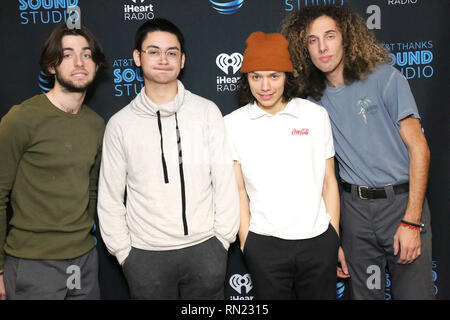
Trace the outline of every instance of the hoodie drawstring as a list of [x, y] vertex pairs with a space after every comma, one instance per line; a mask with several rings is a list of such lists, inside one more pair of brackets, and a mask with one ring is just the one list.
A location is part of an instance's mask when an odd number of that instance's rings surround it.
[[186, 215], [186, 207], [185, 190], [185, 186], [183, 168], [182, 148], [181, 147], [181, 137], [178, 125], [177, 117], [177, 113], [175, 113], [176, 127], [177, 140], [179, 159], [179, 164], [180, 182], [181, 186], [182, 206], [182, 217], [184, 230], [184, 234], [188, 236], [188, 229]]
[[[181, 187], [182, 207], [182, 218], [184, 231], [184, 235], [188, 235], [188, 229], [186, 215], [186, 206], [185, 187], [183, 167], [182, 151], [181, 146], [181, 138], [180, 131], [178, 126], [177, 113], [175, 113], [176, 127], [177, 142], [178, 150], [179, 166], [180, 182]], [[169, 183], [166, 163], [164, 154], [163, 143], [162, 125], [161, 120], [160, 111], [157, 111], [158, 125], [161, 138], [161, 151], [162, 163], [164, 175], [165, 184]]]
[[158, 124], [161, 140], [160, 138], [161, 149], [162, 167], [163, 165], [164, 180], [166, 184], [169, 183], [167, 169], [167, 167], [164, 154], [163, 144], [163, 140], [162, 127], [161, 120], [160, 111], [157, 111]]

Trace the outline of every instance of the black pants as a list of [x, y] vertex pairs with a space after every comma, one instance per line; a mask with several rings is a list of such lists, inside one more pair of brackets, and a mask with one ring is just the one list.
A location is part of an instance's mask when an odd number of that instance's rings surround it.
[[298, 240], [286, 240], [269, 236], [263, 236], [249, 231], [244, 248], [244, 257], [251, 276], [254, 289], [255, 299], [281, 299], [285, 300], [294, 299], [336, 299], [337, 256], [339, 244], [339, 238], [331, 223], [327, 230], [319, 236], [310, 239]]
[[168, 300], [183, 299], [224, 300], [224, 287], [228, 252], [215, 236], [199, 244], [182, 249], [165, 251], [151, 251], [132, 248], [123, 266], [123, 270], [128, 283], [131, 299]]

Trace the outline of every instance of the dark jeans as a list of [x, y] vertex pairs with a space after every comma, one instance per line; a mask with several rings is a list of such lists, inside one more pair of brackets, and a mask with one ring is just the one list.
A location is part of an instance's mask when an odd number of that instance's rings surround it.
[[224, 300], [224, 286], [228, 252], [215, 236], [199, 244], [182, 249], [165, 251], [151, 251], [132, 248], [123, 266], [123, 270], [128, 283], [132, 299], [149, 299], [154, 300], [161, 299], [168, 300], [183, 299]]
[[313, 238], [300, 240], [286, 240], [274, 237], [260, 235], [249, 231], [245, 244], [243, 254], [252, 279], [256, 299], [327, 299], [331, 300], [336, 299], [336, 285], [339, 238], [331, 223], [327, 230], [319, 236]]

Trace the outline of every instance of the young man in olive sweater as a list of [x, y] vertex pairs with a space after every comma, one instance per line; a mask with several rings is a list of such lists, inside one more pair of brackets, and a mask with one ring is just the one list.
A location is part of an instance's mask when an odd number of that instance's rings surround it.
[[[13, 107], [0, 121], [0, 224], [0, 299], [96, 299], [100, 298], [98, 280], [98, 262], [91, 231], [93, 227], [96, 198], [97, 181], [104, 124], [104, 120], [92, 110], [83, 104], [87, 88], [92, 82], [98, 69], [106, 65], [102, 50], [87, 28], [69, 30], [64, 24], [53, 30], [43, 47], [40, 64], [48, 79], [54, 82], [54, 87], [46, 94], [37, 95]], [[6, 209], [8, 197], [13, 211], [7, 235]]]

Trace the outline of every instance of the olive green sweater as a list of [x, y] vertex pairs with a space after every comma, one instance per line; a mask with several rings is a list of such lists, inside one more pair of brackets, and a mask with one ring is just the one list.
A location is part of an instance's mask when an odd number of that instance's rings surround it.
[[[84, 104], [78, 114], [70, 114], [62, 111], [52, 104], [45, 95], [37, 95], [12, 108], [0, 121], [0, 269], [3, 269], [5, 253], [12, 256], [31, 259], [71, 259], [82, 255], [93, 248], [94, 242], [91, 232], [94, 222], [97, 187], [97, 181], [104, 127], [104, 120]], [[13, 212], [9, 225], [9, 231], [7, 237], [6, 206], [9, 199]]]

